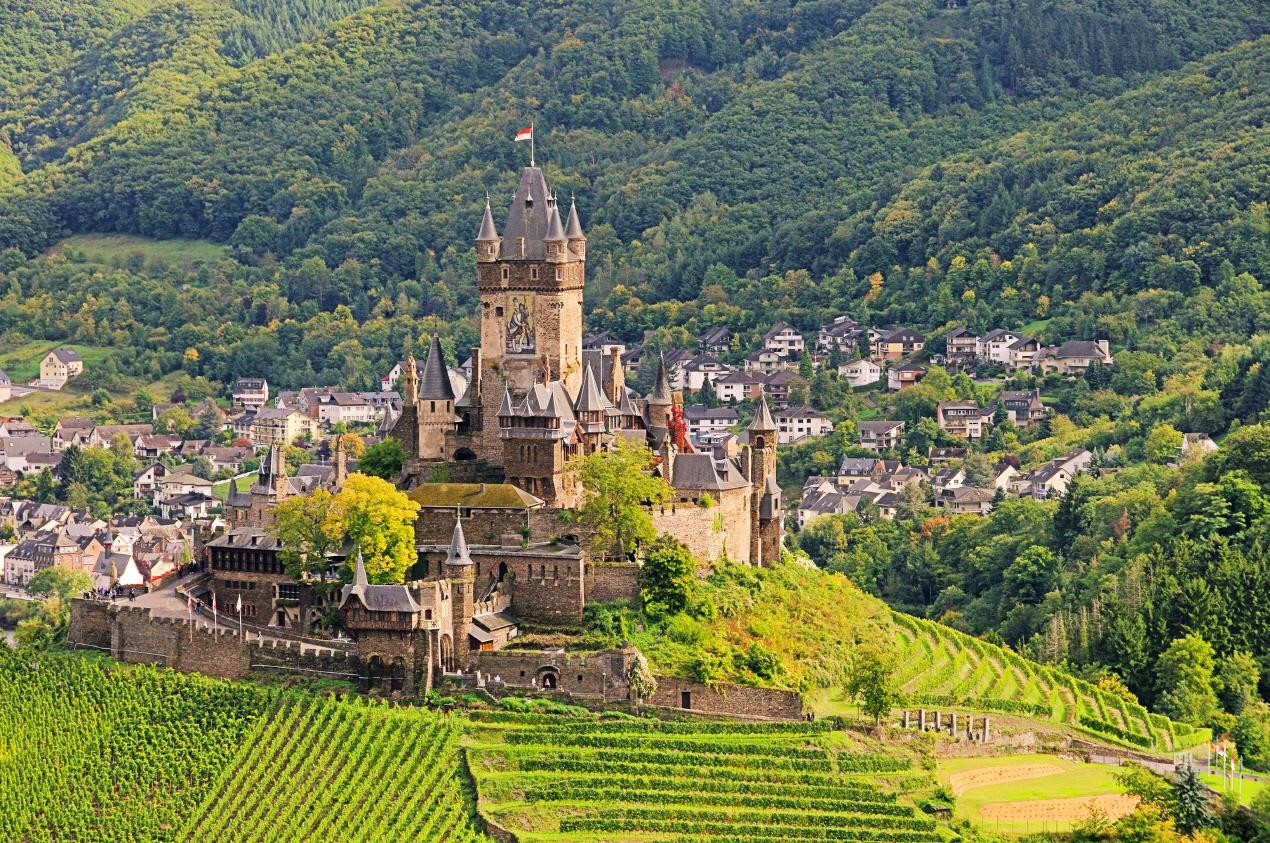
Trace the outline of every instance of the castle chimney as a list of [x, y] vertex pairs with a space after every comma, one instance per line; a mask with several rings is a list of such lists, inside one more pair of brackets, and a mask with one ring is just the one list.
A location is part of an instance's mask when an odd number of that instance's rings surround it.
[[472, 388], [469, 393], [475, 398], [479, 398], [481, 393], [482, 375], [482, 366], [481, 351], [479, 347], [471, 348], [471, 373], [470, 373]]
[[604, 379], [603, 388], [613, 406], [620, 406], [621, 392], [624, 386], [624, 380], [620, 357], [620, 350], [614, 346], [609, 349], [609, 364], [608, 371], [604, 373]]

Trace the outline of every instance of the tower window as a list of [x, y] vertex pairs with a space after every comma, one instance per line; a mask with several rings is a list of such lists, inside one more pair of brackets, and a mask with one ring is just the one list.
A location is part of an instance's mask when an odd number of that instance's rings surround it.
[[[500, 306], [495, 308], [495, 316], [500, 318], [504, 316], [504, 308]], [[506, 267], [504, 267], [504, 272], [506, 275]]]
[[531, 280], [535, 281], [539, 280], [539, 268], [536, 266], [530, 268], [530, 276]]
[[[503, 281], [507, 281], [509, 278], [509, 267], [504, 265], [501, 269], [501, 276]], [[522, 239], [522, 253], [523, 251], [523, 237]]]

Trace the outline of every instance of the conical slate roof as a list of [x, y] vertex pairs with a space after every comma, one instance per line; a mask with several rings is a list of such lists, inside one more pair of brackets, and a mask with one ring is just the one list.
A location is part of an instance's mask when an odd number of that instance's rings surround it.
[[572, 199], [567, 222], [565, 228], [565, 235], [569, 240], [585, 238], [576, 207], [576, 203]]
[[575, 409], [580, 412], [593, 412], [606, 411], [612, 408], [611, 403], [603, 393], [596, 382], [592, 367], [584, 367], [583, 380]]
[[664, 356], [663, 354], [659, 359], [654, 388], [647, 398], [648, 403], [656, 405], [669, 405], [673, 403], [673, 397], [669, 385]]
[[495, 241], [499, 239], [493, 218], [490, 204], [487, 198], [483, 219], [477, 238], [477, 242], [488, 241]]
[[[501, 257], [507, 259], [542, 260], [544, 256], [543, 241], [546, 236], [552, 206], [549, 200], [550, 195], [540, 167], [525, 167], [509, 211], [502, 238]], [[520, 250], [521, 237], [524, 241], [524, 255]]]
[[544, 241], [562, 241], [566, 239], [559, 213], [557, 208], [553, 206], [550, 210], [548, 220], [548, 225]]
[[456, 518], [456, 522], [452, 536], [451, 544], [447, 551], [446, 565], [469, 565], [473, 564], [471, 559], [460, 519]]
[[418, 392], [418, 398], [425, 400], [453, 400], [455, 396], [445, 365], [439, 337], [433, 335], [428, 357], [425, 365]]
[[774, 432], [778, 429], [769, 410], [765, 394], [760, 394], [759, 401], [754, 418], [749, 426], [748, 430], [756, 432]]

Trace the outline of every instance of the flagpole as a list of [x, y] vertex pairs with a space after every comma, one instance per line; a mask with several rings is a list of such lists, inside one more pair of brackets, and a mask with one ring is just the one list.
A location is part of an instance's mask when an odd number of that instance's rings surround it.
[[530, 134], [531, 148], [531, 167], [535, 167], [535, 147], [534, 128], [534, 124], [531, 120]]

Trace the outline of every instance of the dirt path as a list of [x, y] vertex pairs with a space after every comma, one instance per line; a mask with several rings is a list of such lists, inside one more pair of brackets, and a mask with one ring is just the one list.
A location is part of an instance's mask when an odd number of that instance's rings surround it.
[[1043, 777], [1063, 773], [1065, 769], [1057, 765], [1044, 763], [1012, 766], [991, 767], [968, 770], [952, 774], [949, 779], [949, 786], [954, 796], [960, 796], [973, 788]]
[[1084, 820], [1095, 814], [1109, 820], [1115, 820], [1130, 814], [1137, 805], [1137, 797], [1125, 794], [1105, 794], [1096, 796], [1017, 802], [988, 803], [979, 808], [979, 814], [984, 821], [1019, 822], [1059, 822]]

